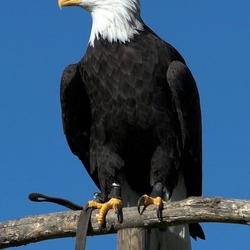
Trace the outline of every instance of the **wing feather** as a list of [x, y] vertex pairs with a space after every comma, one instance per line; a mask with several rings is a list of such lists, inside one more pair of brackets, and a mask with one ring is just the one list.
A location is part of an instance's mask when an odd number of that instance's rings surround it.
[[90, 170], [89, 151], [90, 134], [91, 118], [91, 113], [89, 97], [86, 91], [84, 83], [80, 74], [78, 64], [71, 64], [65, 68], [61, 79], [60, 92], [60, 97], [62, 113], [62, 119], [64, 132], [69, 146], [73, 154], [75, 154], [81, 160], [87, 171], [91, 176], [97, 186], [99, 187], [99, 183], [96, 172], [95, 170], [92, 174]]
[[184, 158], [184, 176], [187, 189], [187, 196], [200, 196], [202, 192], [202, 146], [201, 123], [201, 115], [199, 95], [197, 87], [194, 79], [190, 71], [187, 66], [182, 63], [178, 61], [173, 61], [170, 65], [167, 72], [167, 79], [172, 93], [173, 101], [173, 107], [176, 111], [178, 115], [182, 136], [183, 151], [185, 155]]
[[[170, 65], [167, 72], [167, 78], [173, 97], [173, 107], [176, 111], [178, 115], [182, 136], [182, 140], [184, 156], [184, 176], [187, 193], [187, 197], [192, 196], [200, 196], [202, 193], [202, 138], [201, 115], [199, 95], [195, 81], [188, 67], [179, 61], [173, 61]], [[201, 227], [197, 222], [193, 224], [189, 224], [190, 235], [196, 240], [198, 238], [205, 239], [205, 235]]]

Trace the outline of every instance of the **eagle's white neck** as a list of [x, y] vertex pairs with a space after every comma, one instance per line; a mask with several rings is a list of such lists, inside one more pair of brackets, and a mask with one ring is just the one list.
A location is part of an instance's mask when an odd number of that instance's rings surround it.
[[140, 16], [140, 9], [139, 0], [85, 0], [83, 8], [84, 8], [90, 12], [92, 16], [92, 28], [89, 42], [92, 47], [95, 41], [101, 38], [106, 39], [110, 42], [120, 42], [124, 43], [128, 41], [134, 37], [139, 31], [143, 30], [143, 23]]

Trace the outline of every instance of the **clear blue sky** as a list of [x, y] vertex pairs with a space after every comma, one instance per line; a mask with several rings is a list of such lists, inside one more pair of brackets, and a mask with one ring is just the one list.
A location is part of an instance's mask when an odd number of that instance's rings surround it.
[[[60, 12], [56, 0], [31, 1], [11, 0], [13, 1], [0, 1], [0, 128], [0, 155], [1, 177], [0, 221], [38, 214], [60, 211], [65, 209], [52, 204], [40, 204], [28, 202], [27, 195], [36, 191], [51, 195], [68, 198], [78, 203], [83, 203], [92, 198], [92, 194], [97, 190], [76, 157], [71, 154], [64, 137], [61, 123], [59, 97], [59, 83], [64, 67], [81, 59], [86, 49], [91, 26], [90, 14], [79, 8], [65, 8]], [[145, 22], [159, 35], [178, 49], [184, 57], [196, 80], [199, 88], [203, 115], [203, 136], [204, 196], [220, 196], [228, 198], [250, 199], [250, 109], [250, 29], [249, 0], [223, 0], [197, 1], [193, 0], [185, 1], [158, 0], [156, 1], [142, 1], [142, 15]], [[240, 225], [214, 224], [202, 224], [207, 237], [206, 241], [193, 242], [193, 250], [250, 249], [250, 228]], [[33, 244], [18, 248], [30, 250], [74, 249], [74, 239], [59, 239]], [[88, 237], [88, 249], [116, 249], [116, 236]]]

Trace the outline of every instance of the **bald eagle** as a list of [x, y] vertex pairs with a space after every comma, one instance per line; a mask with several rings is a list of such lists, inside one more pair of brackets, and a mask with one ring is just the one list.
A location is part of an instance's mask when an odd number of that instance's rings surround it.
[[[99, 203], [104, 202], [108, 203], [111, 199], [116, 198], [116, 206], [137, 205], [140, 214], [148, 204], [156, 204], [157, 216], [160, 217], [164, 201], [172, 201], [184, 199], [190, 196], [200, 196], [202, 191], [202, 151], [201, 118], [199, 95], [195, 81], [183, 58], [177, 50], [154, 33], [143, 21], [140, 15], [140, 0], [58, 0], [59, 6], [80, 6], [91, 14], [93, 22], [88, 46], [85, 55], [78, 63], [67, 66], [62, 75], [60, 95], [64, 133], [71, 150], [81, 161], [96, 185], [101, 190]], [[191, 249], [190, 236], [203, 238], [202, 228], [192, 225], [169, 227], [164, 233], [156, 229], [152, 236], [158, 239], [150, 246], [154, 249]], [[121, 187], [121, 197], [115, 197], [111, 193], [115, 183]], [[97, 203], [92, 201], [89, 206], [98, 207]], [[99, 218], [98, 223], [102, 226], [104, 218]]]

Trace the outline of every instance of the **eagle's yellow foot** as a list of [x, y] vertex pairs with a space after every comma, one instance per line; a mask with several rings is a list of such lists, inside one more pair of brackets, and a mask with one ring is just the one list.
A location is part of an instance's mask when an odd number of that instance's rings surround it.
[[89, 201], [85, 207], [85, 209], [88, 209], [89, 207], [101, 209], [100, 210], [97, 220], [98, 220], [98, 225], [100, 230], [103, 230], [105, 227], [105, 217], [109, 210], [113, 209], [117, 215], [118, 222], [121, 223], [122, 223], [123, 219], [122, 208], [122, 200], [118, 198], [111, 198], [110, 200], [104, 203], [102, 203], [94, 201]]
[[[154, 198], [145, 194], [146, 195], [141, 196], [137, 204], [138, 211], [141, 215], [143, 213], [147, 206], [153, 204], [157, 206], [157, 211], [156, 209], [157, 216], [160, 220], [162, 217], [163, 203], [162, 198], [158, 196], [159, 197], [154, 197]], [[143, 206], [142, 210], [141, 207], [141, 206]]]

